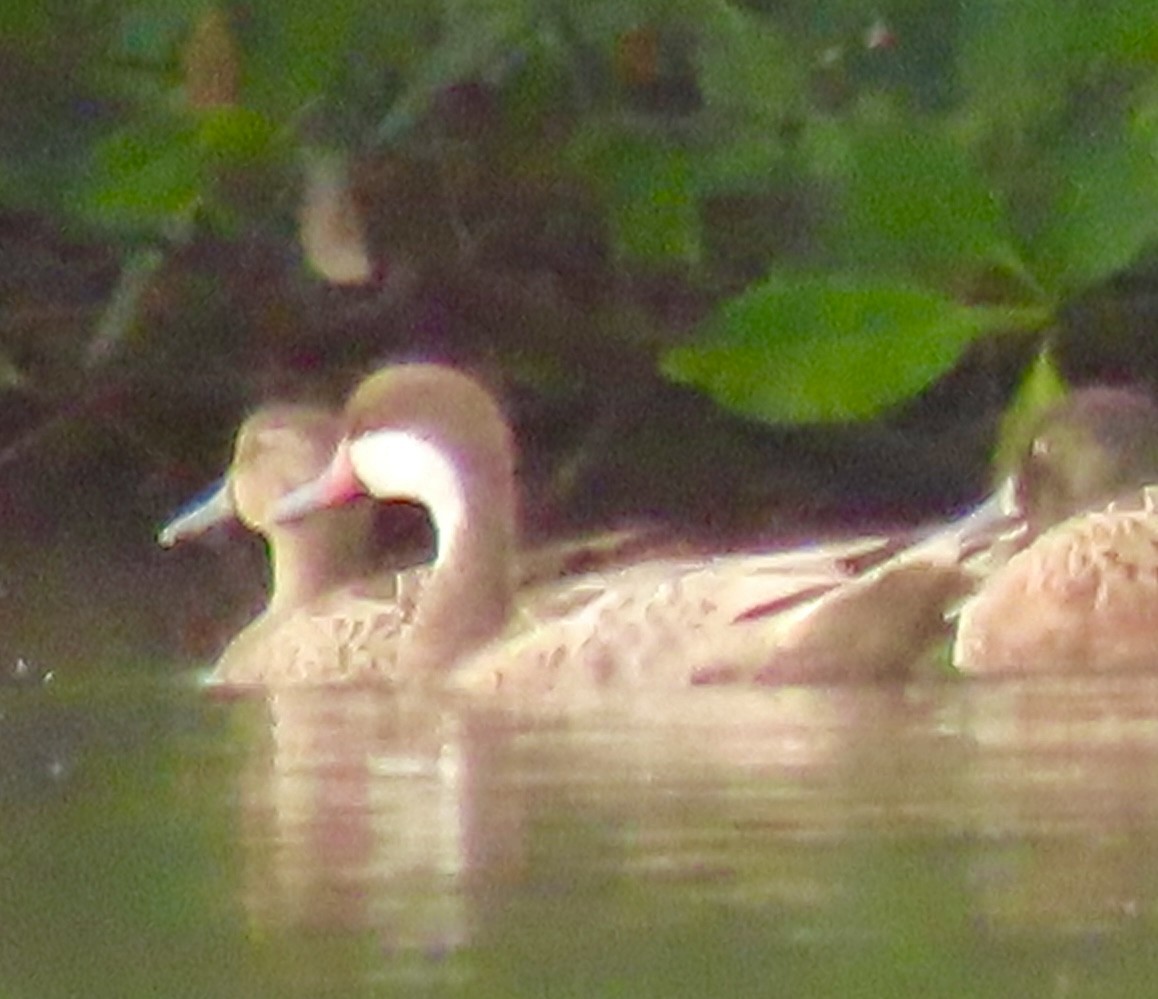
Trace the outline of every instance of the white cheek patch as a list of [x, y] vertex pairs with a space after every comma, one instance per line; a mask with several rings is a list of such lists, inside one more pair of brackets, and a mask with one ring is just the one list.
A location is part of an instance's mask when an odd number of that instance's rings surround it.
[[443, 450], [429, 440], [405, 431], [383, 430], [362, 435], [349, 443], [349, 457], [354, 473], [369, 493], [380, 499], [410, 500], [421, 504], [429, 509], [439, 540], [439, 558], [445, 556], [447, 547], [458, 534], [464, 515], [464, 499], [460, 472]]

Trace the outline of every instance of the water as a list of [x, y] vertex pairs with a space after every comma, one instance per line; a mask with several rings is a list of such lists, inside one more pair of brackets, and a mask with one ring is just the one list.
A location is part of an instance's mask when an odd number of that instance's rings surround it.
[[270, 701], [216, 701], [186, 682], [107, 677], [94, 684], [0, 690], [0, 997], [525, 996], [1092, 996], [1150, 994], [1158, 963], [1153, 943], [1158, 890], [1158, 677], [951, 683], [911, 687], [692, 692], [662, 701], [535, 717], [441, 705], [398, 704], [355, 692], [282, 695]]

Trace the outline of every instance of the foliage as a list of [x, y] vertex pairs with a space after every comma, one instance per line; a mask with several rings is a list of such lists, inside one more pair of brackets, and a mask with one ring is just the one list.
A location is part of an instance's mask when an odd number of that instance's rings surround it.
[[[106, 0], [99, 4], [9, 0], [0, 16], [0, 46], [9, 79], [0, 106], [8, 138], [0, 155], [0, 198], [6, 207], [51, 214], [73, 230], [117, 242], [128, 262], [141, 244], [175, 247], [208, 230], [227, 244], [257, 230], [290, 241], [303, 178], [296, 167], [320, 145], [349, 155], [352, 197], [315, 203], [362, 204], [367, 218], [344, 229], [373, 233], [387, 272], [470, 271], [476, 288], [511, 281], [532, 301], [544, 286], [558, 291], [545, 320], [601, 352], [613, 341], [630, 345], [671, 378], [699, 387], [736, 411], [775, 421], [829, 421], [866, 417], [918, 393], [948, 371], [974, 340], [1000, 333], [1041, 336], [1077, 298], [1147, 259], [1158, 235], [1158, 5], [1146, 0], [1092, 6], [1072, 0], [980, 0], [966, 5], [890, 0], [870, 8], [850, 0], [440, 0], [262, 0], [230, 6], [205, 0]], [[543, 369], [576, 356], [576, 344], [531, 335], [501, 349]], [[699, 305], [689, 315], [645, 292], [659, 278]]]

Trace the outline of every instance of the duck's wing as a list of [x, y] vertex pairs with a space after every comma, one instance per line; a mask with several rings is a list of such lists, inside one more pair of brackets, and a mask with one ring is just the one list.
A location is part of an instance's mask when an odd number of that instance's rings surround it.
[[539, 628], [601, 600], [633, 602], [660, 598], [677, 580], [686, 591], [686, 599], [699, 601], [712, 598], [738, 616], [758, 601], [785, 608], [847, 581], [888, 556], [895, 546], [895, 540], [884, 536], [856, 538], [794, 549], [769, 552], [657, 558], [554, 580], [522, 589], [514, 623], [508, 637]]
[[589, 575], [533, 594], [522, 605], [512, 633], [470, 659], [451, 681], [465, 689], [533, 694], [614, 686], [653, 688], [736, 681], [795, 682], [890, 676], [906, 671], [945, 631], [944, 610], [973, 584], [963, 562], [989, 532], [1009, 520], [995, 504], [937, 528], [855, 538], [764, 554], [724, 555], [706, 559], [653, 561], [615, 572]]
[[705, 560], [658, 560], [603, 574], [592, 574], [526, 595], [510, 633], [465, 661], [450, 680], [453, 686], [470, 691], [536, 695], [554, 691], [580, 691], [612, 686], [637, 687], [669, 687], [689, 684], [697, 668], [709, 668], [722, 658], [728, 662], [741, 661], [748, 670], [760, 659], [756, 651], [778, 624], [763, 624], [747, 649], [736, 648], [736, 622], [748, 607], [782, 601], [787, 608], [851, 579], [848, 558], [866, 551], [878, 542], [859, 539], [832, 549], [720, 556]]
[[[974, 588], [1024, 542], [1025, 524], [1012, 501], [1010, 484], [1005, 484], [964, 516], [899, 536], [884, 558], [879, 558], [849, 581], [811, 599], [786, 620], [775, 644], [769, 647], [767, 660], [754, 677], [763, 683], [846, 681], [906, 677], [949, 637], [948, 617]], [[754, 606], [744, 617], [755, 624], [766, 609]]]

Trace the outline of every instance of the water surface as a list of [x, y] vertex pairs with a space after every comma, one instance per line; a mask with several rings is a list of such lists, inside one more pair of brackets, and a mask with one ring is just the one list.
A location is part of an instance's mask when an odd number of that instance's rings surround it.
[[12, 996], [679, 996], [1082, 995], [1147, 994], [1158, 968], [1153, 941], [1158, 880], [1158, 677], [741, 691], [699, 690], [658, 702], [531, 716], [450, 705], [402, 704], [359, 692], [295, 693], [264, 700], [219, 701], [187, 682], [107, 677], [92, 685], [0, 690], [0, 997]]

